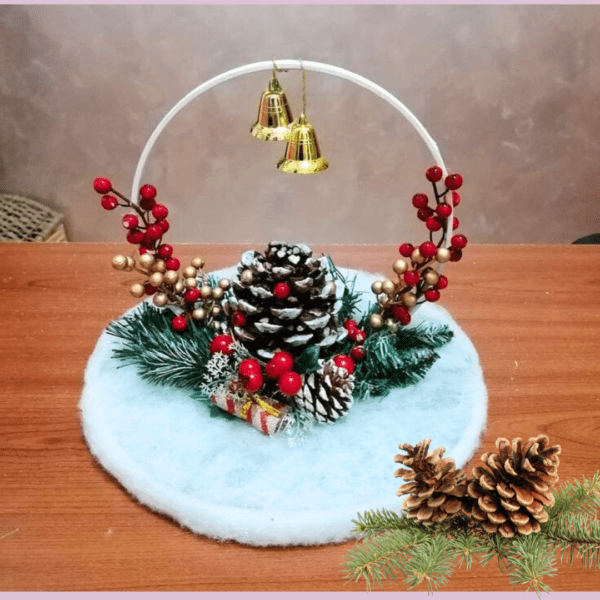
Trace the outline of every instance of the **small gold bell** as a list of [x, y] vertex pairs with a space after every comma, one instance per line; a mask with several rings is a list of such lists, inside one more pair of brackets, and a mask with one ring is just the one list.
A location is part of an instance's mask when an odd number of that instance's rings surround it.
[[292, 121], [292, 117], [285, 93], [284, 93], [274, 71], [272, 77], [269, 83], [268, 88], [262, 95], [259, 108], [257, 121], [253, 126], [251, 130], [251, 134], [258, 139], [269, 141], [285, 141], [289, 139], [290, 135], [290, 125]]
[[296, 122], [292, 124], [289, 141], [288, 141], [284, 157], [277, 163], [277, 168], [286, 173], [312, 174], [326, 170], [329, 164], [321, 155], [313, 126], [307, 121], [304, 111]]

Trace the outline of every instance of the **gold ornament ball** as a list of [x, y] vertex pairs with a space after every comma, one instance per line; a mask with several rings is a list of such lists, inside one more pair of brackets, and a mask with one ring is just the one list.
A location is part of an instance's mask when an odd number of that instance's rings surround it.
[[431, 285], [433, 285], [437, 284], [439, 280], [439, 276], [437, 272], [434, 270], [429, 270], [425, 273], [424, 278], [425, 282]]
[[160, 286], [163, 282], [163, 277], [162, 273], [158, 272], [156, 272], [151, 275], [150, 274], [149, 281], [152, 285], [156, 287]]
[[251, 270], [247, 269], [242, 272], [240, 276], [241, 281], [246, 284], [250, 284], [252, 283], [254, 278]]
[[224, 294], [224, 290], [220, 287], [216, 287], [211, 290], [212, 297], [218, 300], [222, 298]]
[[202, 258], [198, 257], [194, 257], [191, 261], [192, 268], [193, 267], [197, 269], [201, 269], [204, 266], [205, 262]]
[[181, 293], [185, 288], [185, 286], [183, 280], [182, 281], [181, 279], [177, 281], [174, 287], [176, 291], [176, 292]]
[[187, 266], [183, 271], [183, 276], [186, 278], [195, 278], [197, 275], [197, 270], [196, 268], [192, 266]]
[[119, 270], [123, 270], [127, 268], [128, 262], [127, 257], [124, 255], [115, 255], [112, 259], [112, 265], [114, 269]]
[[221, 312], [221, 308], [218, 306], [213, 306], [211, 310], [211, 314], [214, 316], [216, 316], [220, 314]]
[[206, 311], [202, 308], [196, 308], [192, 313], [192, 318], [197, 321], [205, 320], [206, 316]]
[[220, 288], [224, 290], [228, 290], [231, 286], [231, 280], [227, 278], [222, 278], [224, 279], [219, 280], [218, 285]]
[[188, 288], [194, 288], [198, 287], [198, 282], [196, 278], [194, 277], [189, 277], [185, 279], [185, 286]]
[[168, 300], [168, 298], [166, 294], [162, 293], [156, 293], [153, 297], [153, 304], [158, 307], [163, 307], [167, 304]]
[[436, 258], [437, 262], [441, 263], [445, 263], [449, 261], [450, 259], [451, 254], [449, 249], [447, 248], [439, 248], [437, 252]]
[[154, 272], [163, 273], [167, 270], [166, 268], [166, 264], [164, 260], [158, 260], [152, 265], [152, 269]]
[[403, 293], [402, 300], [405, 306], [410, 307], [412, 307], [416, 305], [417, 299], [416, 295], [410, 292], [408, 292], [404, 294]]
[[149, 268], [154, 264], [155, 260], [154, 256], [148, 253], [146, 253], [141, 256], [139, 260], [140, 265], [144, 268], [148, 269]]
[[413, 252], [411, 256], [411, 259], [414, 263], [421, 264], [425, 261], [425, 259], [421, 254], [418, 248], [413, 251]]
[[386, 294], [390, 296], [394, 294], [396, 287], [393, 281], [387, 279], [382, 282], [382, 291]]
[[393, 268], [394, 272], [398, 273], [396, 274], [401, 274], [407, 271], [408, 267], [407, 263], [404, 260], [400, 259], [394, 263]]
[[164, 277], [164, 281], [168, 284], [174, 285], [175, 284], [179, 281], [179, 276], [176, 270], [169, 270], [165, 272]]
[[212, 293], [212, 288], [209, 286], [202, 286], [200, 290], [202, 298], [207, 299], [211, 297]]
[[378, 314], [372, 314], [370, 317], [369, 322], [372, 328], [378, 329], [382, 327], [383, 323], [383, 318]]
[[133, 297], [138, 298], [142, 297], [145, 293], [145, 286], [139, 283], [136, 283], [132, 285], [130, 289], [130, 293]]
[[127, 265], [125, 270], [128, 271], [132, 271], [134, 268], [136, 264], [134, 259], [132, 257], [128, 256], [127, 257]]
[[377, 295], [378, 295], [382, 293], [382, 282], [380, 281], [376, 281], [372, 283], [371, 288], [372, 292]]

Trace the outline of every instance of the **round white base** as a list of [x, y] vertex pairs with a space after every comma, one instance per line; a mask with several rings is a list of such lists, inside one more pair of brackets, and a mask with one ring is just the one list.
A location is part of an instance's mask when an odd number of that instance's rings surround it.
[[[438, 351], [440, 358], [421, 383], [394, 391], [386, 397], [355, 402], [348, 415], [332, 425], [316, 425], [305, 439], [292, 440], [284, 434], [268, 437], [238, 419], [211, 418], [210, 408], [179, 389], [149, 385], [138, 377], [134, 367], [124, 367], [112, 357], [112, 350], [119, 341], [103, 332], [88, 363], [80, 407], [85, 438], [94, 457], [141, 503], [176, 520], [196, 533], [256, 545], [287, 545], [332, 543], [349, 538], [357, 513], [372, 509], [399, 510], [402, 500], [394, 494], [402, 481], [393, 478], [399, 443], [414, 444], [429, 436], [432, 449], [442, 445], [461, 467], [472, 457], [485, 424], [487, 394], [477, 353], [469, 339], [443, 308], [426, 303], [414, 316], [413, 323], [432, 321], [449, 324], [455, 335], [452, 341]], [[368, 292], [375, 275], [358, 273], [356, 289]]]

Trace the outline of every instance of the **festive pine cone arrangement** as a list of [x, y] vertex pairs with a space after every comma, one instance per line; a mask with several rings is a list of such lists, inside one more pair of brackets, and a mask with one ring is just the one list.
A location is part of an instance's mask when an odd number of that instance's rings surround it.
[[[235, 277], [214, 282], [204, 270], [204, 260], [197, 256], [184, 269], [173, 247], [162, 239], [169, 230], [168, 207], [158, 201], [156, 187], [146, 184], [140, 188], [137, 205], [118, 192], [106, 177], [94, 180], [94, 189], [101, 197], [101, 207], [110, 212], [121, 206], [129, 211], [121, 218], [127, 240], [136, 250], [131, 256], [117, 255], [111, 260], [114, 269], [141, 274], [142, 278], [129, 289], [134, 298], [148, 298], [136, 312], [110, 325], [108, 331], [122, 342], [113, 355], [124, 363], [136, 365], [141, 376], [154, 384], [170, 385], [194, 391], [194, 396], [246, 421], [264, 433], [280, 431], [298, 415], [315, 423], [333, 423], [346, 415], [355, 401], [421, 380], [439, 357], [436, 351], [453, 337], [447, 326], [427, 325], [408, 327], [414, 305], [437, 301], [448, 280], [438, 272], [440, 263], [459, 260], [467, 239], [459, 234], [452, 236], [450, 247], [446, 248], [451, 219], [458, 226], [452, 210], [461, 201], [457, 191], [463, 183], [459, 174], [447, 176], [441, 185], [442, 169], [432, 166], [425, 174], [433, 186], [435, 210], [424, 193], [415, 194], [413, 204], [430, 232], [430, 239], [417, 247], [404, 243], [399, 247], [403, 258], [394, 264], [397, 281], [374, 282], [375, 308], [362, 315], [357, 308], [360, 295], [327, 256], [314, 256], [308, 245], [271, 242], [263, 252], [250, 250], [242, 254]], [[439, 232], [437, 243], [432, 237]]]

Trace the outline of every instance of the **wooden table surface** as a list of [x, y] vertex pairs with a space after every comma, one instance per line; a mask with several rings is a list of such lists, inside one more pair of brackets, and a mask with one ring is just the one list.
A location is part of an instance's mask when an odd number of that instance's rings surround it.
[[[104, 326], [135, 303], [126, 291], [135, 277], [110, 269], [112, 254], [130, 250], [123, 244], [2, 244], [0, 298], [0, 590], [130, 590], [363, 591], [364, 583], [345, 585], [339, 571], [351, 543], [316, 547], [262, 548], [219, 542], [195, 535], [138, 504], [92, 458], [85, 445], [77, 415], [85, 365]], [[500, 437], [526, 437], [542, 433], [562, 446], [560, 481], [591, 476], [600, 466], [600, 246], [469, 246], [461, 263], [447, 266], [450, 283], [441, 300], [472, 340], [479, 353], [489, 393], [488, 423], [476, 459]], [[337, 264], [386, 273], [397, 256], [396, 248], [388, 245], [314, 246], [314, 250], [329, 253]], [[485, 568], [461, 569], [453, 575], [446, 590], [511, 590], [508, 580], [492, 563]], [[600, 572], [588, 571], [576, 564], [559, 566], [559, 576], [547, 581], [555, 591], [600, 591]], [[181, 259], [204, 256], [210, 269], [235, 264], [246, 245], [185, 245], [178, 248]], [[386, 585], [384, 590], [404, 589]]]

